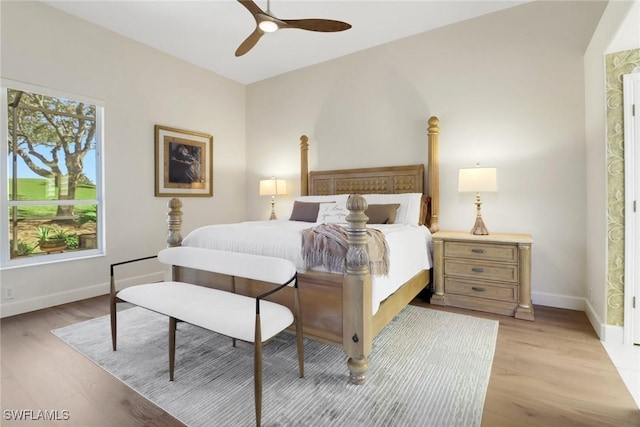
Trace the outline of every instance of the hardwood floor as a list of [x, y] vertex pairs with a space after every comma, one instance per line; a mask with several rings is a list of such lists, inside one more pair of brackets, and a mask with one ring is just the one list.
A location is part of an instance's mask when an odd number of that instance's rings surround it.
[[[536, 322], [531, 322], [500, 316], [445, 307], [430, 306], [416, 299], [415, 304], [441, 310], [500, 320], [500, 325], [495, 356], [485, 403], [482, 426], [487, 427], [514, 426], [640, 426], [640, 412], [590, 325], [584, 313], [580, 312], [536, 306]], [[8, 318], [1, 319], [1, 401], [3, 426], [55, 426], [181, 426], [179, 422], [136, 393], [55, 337], [49, 330], [108, 314], [108, 299], [103, 296]], [[57, 410], [59, 421], [9, 421], [7, 410], [34, 410]]]
[[532, 426], [640, 426], [640, 411], [583, 312], [535, 306], [535, 322], [519, 320], [513, 318], [454, 308], [428, 305], [432, 308], [498, 320], [500, 324], [492, 370], [484, 408], [482, 425], [486, 427], [503, 426], [527, 427]]

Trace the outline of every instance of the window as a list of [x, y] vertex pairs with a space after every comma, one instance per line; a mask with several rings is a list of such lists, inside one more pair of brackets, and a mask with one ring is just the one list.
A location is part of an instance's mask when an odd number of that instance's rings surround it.
[[59, 93], [39, 87], [2, 80], [2, 147], [7, 173], [2, 176], [2, 241], [2, 267], [22, 266], [103, 254], [103, 222], [101, 161], [102, 125], [103, 108], [95, 101], [73, 95]]

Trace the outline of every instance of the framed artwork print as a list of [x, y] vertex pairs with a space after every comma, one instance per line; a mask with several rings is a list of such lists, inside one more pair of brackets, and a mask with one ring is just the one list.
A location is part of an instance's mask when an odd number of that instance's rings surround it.
[[155, 196], [184, 197], [188, 196], [199, 197], [211, 197], [213, 193], [213, 136], [206, 134], [155, 125]]

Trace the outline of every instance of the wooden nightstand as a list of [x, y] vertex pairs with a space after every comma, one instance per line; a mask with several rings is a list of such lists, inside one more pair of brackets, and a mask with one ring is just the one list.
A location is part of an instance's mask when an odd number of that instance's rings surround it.
[[440, 231], [433, 234], [434, 258], [434, 293], [431, 298], [431, 304], [453, 306], [513, 316], [519, 319], [534, 320], [534, 312], [531, 300], [531, 245], [533, 241], [531, 235], [517, 234], [503, 234], [495, 233], [484, 236], [473, 235], [467, 232]]

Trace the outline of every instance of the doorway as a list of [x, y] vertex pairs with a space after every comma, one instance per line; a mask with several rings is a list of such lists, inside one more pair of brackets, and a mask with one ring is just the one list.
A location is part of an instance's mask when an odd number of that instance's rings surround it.
[[625, 178], [625, 275], [624, 342], [640, 345], [640, 211], [640, 69], [636, 68], [632, 74], [623, 75], [624, 107], [624, 144]]

